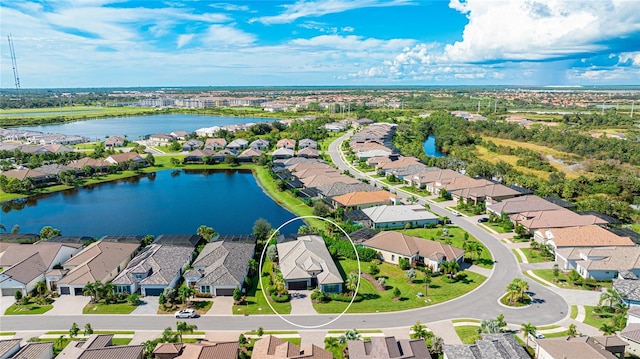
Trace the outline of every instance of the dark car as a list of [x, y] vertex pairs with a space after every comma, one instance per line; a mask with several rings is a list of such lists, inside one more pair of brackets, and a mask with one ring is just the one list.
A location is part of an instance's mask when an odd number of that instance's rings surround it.
[[488, 222], [489, 219], [486, 217], [482, 217], [478, 219], [477, 222], [479, 223], [483, 223]]

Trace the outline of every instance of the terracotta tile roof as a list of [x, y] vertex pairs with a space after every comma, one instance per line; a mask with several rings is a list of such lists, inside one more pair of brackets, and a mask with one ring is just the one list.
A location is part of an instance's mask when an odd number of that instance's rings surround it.
[[534, 195], [527, 195], [504, 200], [500, 202], [487, 206], [487, 209], [498, 214], [502, 213], [511, 214], [524, 212], [556, 210], [562, 209], [562, 207]]
[[291, 174], [301, 180], [305, 178], [317, 175], [325, 175], [331, 177], [342, 176], [343, 174], [338, 170], [332, 167], [329, 166], [321, 168], [310, 168], [296, 171]]
[[392, 199], [398, 198], [398, 196], [382, 189], [377, 191], [369, 192], [362, 191], [350, 193], [339, 196], [332, 198], [337, 202], [341, 204], [346, 207], [370, 204], [384, 203], [388, 202]]
[[333, 177], [325, 175], [314, 175], [316, 176], [311, 176], [301, 180], [305, 187], [312, 188], [321, 186], [333, 183], [359, 183], [360, 181], [345, 175], [337, 176]]
[[464, 250], [456, 247], [438, 242], [410, 236], [394, 231], [384, 231], [379, 233], [370, 239], [363, 242], [364, 246], [387, 251], [410, 257], [418, 254], [423, 257], [437, 260], [444, 256], [449, 260], [457, 258], [464, 254]]
[[166, 358], [170, 356], [173, 359], [236, 359], [238, 354], [239, 345], [239, 341], [221, 342], [202, 341], [197, 343], [159, 343], [153, 353], [156, 354], [166, 354], [161, 357]]
[[49, 176], [46, 174], [35, 170], [27, 169], [13, 169], [15, 170], [11, 170], [0, 173], [0, 174], [10, 178], [15, 178], [19, 180], [23, 180], [26, 178], [30, 178], [45, 177]]
[[523, 225], [526, 229], [533, 230], [547, 228], [559, 228], [585, 226], [596, 224], [605, 224], [607, 222], [600, 218], [592, 215], [580, 215], [570, 210], [559, 207], [559, 209], [527, 212], [522, 212], [515, 214], [509, 216], [512, 220]]
[[586, 358], [593, 359], [616, 359], [617, 357], [600, 346], [590, 341], [588, 337], [565, 337], [560, 338], [538, 339], [537, 342], [538, 346], [554, 358], [575, 359], [582, 359]]
[[131, 160], [137, 159], [142, 160], [142, 159], [138, 153], [134, 152], [127, 152], [123, 153], [120, 153], [111, 155], [107, 157], [105, 161], [118, 164], [118, 163], [122, 163]]
[[556, 247], [575, 247], [582, 246], [595, 247], [618, 246], [634, 246], [634, 242], [628, 237], [621, 237], [597, 225], [582, 226], [561, 228], [553, 228], [536, 231], [544, 240], [552, 240]]
[[277, 142], [276, 147], [278, 148], [283, 147], [291, 149], [294, 149], [296, 144], [296, 141], [292, 139], [281, 139]]
[[269, 335], [255, 342], [252, 355], [252, 359], [329, 359], [333, 359], [332, 353], [314, 345], [306, 347], [301, 350], [299, 346], [279, 338]]

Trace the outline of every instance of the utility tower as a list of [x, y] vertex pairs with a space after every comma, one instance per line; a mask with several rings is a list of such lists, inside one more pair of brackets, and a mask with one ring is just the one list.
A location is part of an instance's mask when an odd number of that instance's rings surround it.
[[18, 71], [17, 64], [13, 42], [11, 34], [10, 35], [9, 33], [8, 38], [10, 53], [12, 64], [14, 79], [16, 89], [17, 97], [18, 101], [20, 98], [20, 81]]

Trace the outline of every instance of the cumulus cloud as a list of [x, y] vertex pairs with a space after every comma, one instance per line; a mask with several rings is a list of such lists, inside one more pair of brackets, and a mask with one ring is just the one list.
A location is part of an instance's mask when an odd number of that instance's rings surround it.
[[640, 50], [639, 52], [635, 52], [621, 53], [618, 58], [619, 58], [619, 63], [624, 64], [628, 63], [634, 66], [640, 66]]

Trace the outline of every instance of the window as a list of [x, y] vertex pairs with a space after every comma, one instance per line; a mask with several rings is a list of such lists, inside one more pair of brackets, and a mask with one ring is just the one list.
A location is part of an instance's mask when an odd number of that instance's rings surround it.
[[395, 261], [395, 255], [391, 255], [391, 260], [394, 261]]
[[211, 287], [207, 285], [205, 286], [200, 286], [200, 292], [203, 293], [211, 293]]

